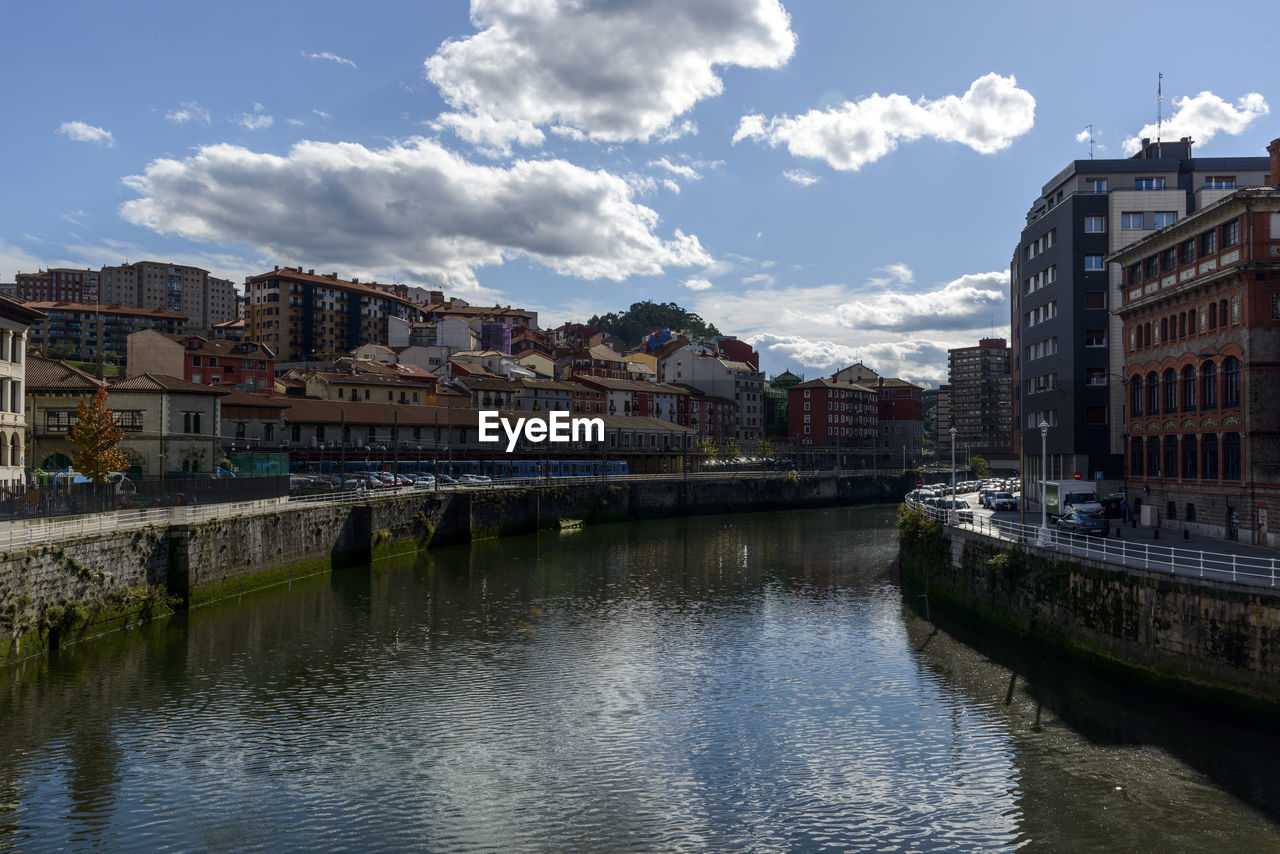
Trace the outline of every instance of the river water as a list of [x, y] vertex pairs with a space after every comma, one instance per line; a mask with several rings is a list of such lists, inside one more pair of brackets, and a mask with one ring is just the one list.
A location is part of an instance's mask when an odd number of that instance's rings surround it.
[[1267, 726], [1199, 713], [1095, 679], [961, 624], [927, 623], [893, 581], [893, 508], [873, 507], [658, 521], [496, 541], [309, 579], [87, 643], [0, 675], [0, 850], [209, 851], [990, 851], [1280, 851], [1279, 742]]

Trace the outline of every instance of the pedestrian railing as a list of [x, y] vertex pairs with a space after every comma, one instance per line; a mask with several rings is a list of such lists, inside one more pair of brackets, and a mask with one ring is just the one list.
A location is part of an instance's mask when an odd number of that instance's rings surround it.
[[1264, 583], [1275, 588], [1280, 571], [1278, 558], [1159, 545], [1116, 537], [1084, 535], [1058, 529], [1052, 519], [1047, 527], [991, 517], [976, 517], [971, 521], [957, 519], [957, 511], [934, 507], [907, 499], [908, 506], [919, 510], [928, 517], [1005, 542], [1024, 544], [1125, 566], [1164, 572], [1175, 575], [1235, 581], [1255, 585]]

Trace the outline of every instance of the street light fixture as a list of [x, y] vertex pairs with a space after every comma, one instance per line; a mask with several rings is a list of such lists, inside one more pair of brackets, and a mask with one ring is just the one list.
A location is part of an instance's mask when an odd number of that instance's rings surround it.
[[948, 523], [952, 522], [951, 518], [954, 512], [956, 505], [956, 453], [955, 455], [957, 430], [954, 426], [949, 429], [951, 440], [951, 496], [948, 515]]
[[1042, 441], [1042, 461], [1041, 498], [1042, 517], [1041, 524], [1041, 543], [1046, 543], [1048, 538], [1047, 515], [1047, 432], [1050, 425], [1043, 417], [1039, 425]]

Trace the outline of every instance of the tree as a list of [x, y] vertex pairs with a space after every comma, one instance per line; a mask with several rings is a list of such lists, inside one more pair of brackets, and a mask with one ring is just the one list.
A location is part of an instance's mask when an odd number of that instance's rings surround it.
[[674, 302], [662, 303], [643, 301], [632, 304], [626, 312], [592, 316], [586, 323], [618, 337], [630, 345], [639, 345], [645, 336], [652, 332], [663, 329], [678, 331], [688, 330], [696, 336], [716, 336], [720, 334], [714, 325], [706, 323], [698, 314], [687, 311]]
[[970, 467], [974, 476], [979, 479], [988, 478], [992, 472], [989, 463], [984, 457], [975, 454], [970, 457]]
[[105, 388], [100, 387], [89, 403], [81, 403], [77, 410], [77, 421], [68, 434], [68, 442], [76, 448], [72, 456], [74, 469], [96, 482], [106, 482], [108, 473], [125, 468], [128, 462], [127, 454], [117, 446], [123, 438], [123, 432], [113, 411], [107, 408], [107, 394]]

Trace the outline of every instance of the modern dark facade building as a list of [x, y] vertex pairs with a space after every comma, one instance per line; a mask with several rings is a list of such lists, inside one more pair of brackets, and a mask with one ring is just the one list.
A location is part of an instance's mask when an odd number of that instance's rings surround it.
[[1040, 423], [1049, 424], [1045, 441], [1048, 478], [1103, 480], [1108, 491], [1123, 481], [1126, 425], [1120, 318], [1112, 311], [1121, 304], [1121, 270], [1104, 262], [1105, 257], [1244, 187], [1263, 185], [1269, 164], [1266, 157], [1193, 158], [1191, 138], [1172, 142], [1143, 141], [1142, 149], [1130, 159], [1075, 160], [1045, 184], [1030, 210], [1011, 264], [1014, 449], [1023, 453], [1023, 471], [1037, 476], [1042, 469]]

